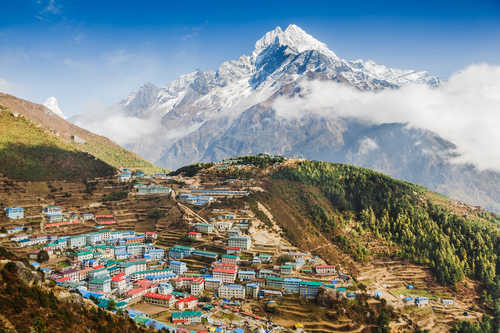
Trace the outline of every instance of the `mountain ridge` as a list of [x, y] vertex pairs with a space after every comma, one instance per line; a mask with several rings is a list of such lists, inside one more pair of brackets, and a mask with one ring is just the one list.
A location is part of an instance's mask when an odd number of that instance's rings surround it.
[[127, 151], [112, 141], [83, 129], [67, 121], [45, 106], [27, 101], [7, 94], [0, 93], [0, 141], [2, 160], [0, 171], [9, 177], [41, 180], [43, 179], [108, 176], [113, 174], [120, 167], [151, 169], [156, 168], [151, 164], [141, 159], [138, 155]]
[[[255, 153], [273, 153], [287, 156], [350, 163], [374, 169], [405, 180], [414, 181], [462, 201], [500, 211], [500, 194], [494, 187], [500, 187], [500, 174], [493, 171], [482, 171], [469, 164], [454, 163], [453, 159], [458, 153], [457, 147], [430, 130], [408, 127], [402, 124], [396, 126], [376, 125], [359, 119], [335, 116], [328, 109], [322, 117], [305, 112], [296, 120], [276, 112], [275, 103], [279, 97], [305, 97], [308, 93], [303, 84], [312, 81], [327, 81], [349, 86], [360, 92], [377, 92], [387, 89], [397, 89], [410, 85], [440, 86], [441, 80], [423, 71], [394, 69], [368, 61], [358, 60], [350, 61], [341, 59], [324, 44], [292, 24], [286, 29], [277, 28], [267, 33], [257, 41], [251, 54], [222, 63], [217, 70], [198, 71], [183, 75], [162, 87], [146, 84], [115, 106], [119, 113], [154, 125], [149, 133], [123, 143], [125, 147], [140, 154], [149, 160], [171, 169], [197, 161], [214, 161], [234, 156]], [[84, 127], [98, 131], [100, 125], [83, 115], [74, 122]]]

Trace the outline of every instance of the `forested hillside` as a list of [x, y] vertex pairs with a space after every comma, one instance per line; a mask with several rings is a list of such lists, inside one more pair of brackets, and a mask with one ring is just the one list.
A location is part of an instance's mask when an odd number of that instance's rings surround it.
[[[441, 284], [453, 286], [467, 277], [483, 282], [482, 299], [485, 305], [494, 311], [498, 320], [500, 281], [498, 274], [500, 267], [500, 240], [498, 230], [500, 224], [497, 216], [482, 210], [464, 215], [460, 215], [433, 199], [433, 195], [424, 188], [413, 184], [393, 179], [377, 172], [347, 165], [321, 162], [302, 161], [293, 166], [279, 167], [272, 176], [276, 180], [284, 180], [313, 186], [319, 189], [337, 211], [335, 216], [327, 216], [323, 207], [311, 205], [310, 213], [319, 224], [321, 230], [328, 233], [332, 242], [343, 243], [351, 241], [343, 235], [337, 233], [339, 217], [349, 212], [358, 222], [358, 227], [373, 234], [378, 238], [397, 244], [400, 249], [396, 256], [409, 259], [419, 264], [428, 265], [432, 268], [437, 279]], [[500, 325], [487, 322], [480, 326], [462, 324], [457, 329], [483, 330], [485, 326], [493, 328]]]
[[363, 226], [381, 237], [401, 245], [403, 250], [401, 254], [419, 263], [432, 265], [439, 282], [452, 285], [468, 276], [485, 282], [494, 281], [496, 273], [496, 266], [500, 253], [499, 241], [495, 215], [485, 214], [483, 218], [465, 218], [433, 203], [426, 195], [426, 189], [410, 183], [399, 181], [373, 171], [346, 165], [321, 162], [301, 162], [295, 167], [281, 168], [274, 177], [303, 183], [319, 187], [335, 208], [341, 211], [350, 211], [355, 212]]
[[[382, 257], [405, 260], [431, 268], [437, 283], [457, 291], [464, 290], [464, 278], [480, 281], [480, 286], [477, 291], [480, 295], [481, 305], [494, 319], [485, 318], [481, 324], [460, 323], [455, 329], [460, 332], [493, 331], [500, 327], [500, 281], [498, 273], [500, 269], [500, 239], [499, 234], [500, 220], [498, 216], [480, 208], [467, 206], [430, 191], [423, 187], [408, 182], [397, 180], [372, 170], [336, 163], [297, 160], [288, 160], [262, 155], [234, 159], [239, 167], [216, 171], [220, 175], [233, 178], [261, 179], [263, 191], [255, 193], [252, 200], [263, 203], [267, 207], [292, 243], [350, 269], [354, 275], [361, 265]], [[252, 164], [255, 168], [244, 167]]]

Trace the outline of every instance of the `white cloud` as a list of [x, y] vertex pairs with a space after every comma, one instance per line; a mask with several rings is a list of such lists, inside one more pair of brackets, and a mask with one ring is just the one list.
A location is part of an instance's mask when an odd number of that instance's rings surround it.
[[284, 117], [300, 117], [308, 112], [333, 117], [354, 117], [377, 123], [402, 122], [409, 126], [431, 130], [457, 145], [461, 157], [456, 161], [473, 163], [482, 169], [491, 169], [500, 170], [500, 132], [499, 128], [500, 118], [500, 66], [481, 64], [470, 66], [452, 76], [438, 88], [433, 89], [422, 85], [410, 85], [397, 90], [384, 90], [380, 92], [362, 92], [345, 85], [329, 82], [310, 81], [303, 83], [304, 90], [308, 92], [304, 98], [293, 98], [281, 97], [274, 104], [276, 111]]
[[61, 8], [60, 4], [56, 3], [56, 0], [49, 0], [47, 1], [37, 0], [37, 3], [43, 5], [43, 9], [41, 10], [41, 14], [49, 13], [52, 14], [59, 14], [61, 10]]
[[70, 118], [73, 123], [95, 133], [105, 136], [122, 145], [134, 142], [143, 137], [156, 131], [160, 128], [160, 124], [158, 120], [145, 119], [124, 115], [118, 107], [112, 107], [108, 108], [98, 101], [92, 101], [85, 107], [86, 111], [81, 115]]
[[60, 15], [62, 6], [59, 1], [53, 0], [36, 0], [36, 4], [39, 5], [40, 8], [37, 15], [34, 17], [43, 22], [51, 22], [53, 18]]
[[134, 55], [124, 50], [118, 50], [111, 53], [105, 54], [104, 57], [108, 64], [111, 65], [122, 65], [127, 63], [134, 59]]
[[365, 154], [377, 149], [378, 149], [379, 146], [378, 145], [373, 139], [366, 137], [365, 137], [359, 141], [359, 149], [358, 153], [361, 154]]

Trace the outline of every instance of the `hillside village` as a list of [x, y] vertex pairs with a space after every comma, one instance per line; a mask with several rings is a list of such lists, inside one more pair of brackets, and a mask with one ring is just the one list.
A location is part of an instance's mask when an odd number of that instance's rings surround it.
[[97, 306], [110, 311], [127, 314], [140, 325], [173, 332], [207, 331], [226, 332], [263, 332], [296, 331], [317, 332], [340, 331], [360, 331], [374, 324], [352, 320], [347, 317], [321, 321], [313, 320], [315, 312], [329, 315], [324, 302], [368, 299], [367, 305], [391, 306], [398, 320], [391, 324], [394, 330], [404, 330], [417, 324], [412, 319], [413, 313], [439, 313], [444, 322], [461, 318], [478, 319], [482, 313], [474, 309], [472, 301], [458, 298], [451, 292], [437, 296], [425, 291], [426, 272], [419, 268], [397, 284], [353, 276], [346, 266], [328, 263], [313, 251], [301, 250], [284, 237], [284, 233], [264, 205], [252, 199], [254, 192], [263, 191], [256, 179], [228, 179], [214, 176], [218, 171], [230, 169], [244, 170], [250, 167], [238, 160], [227, 160], [207, 167], [201, 172], [171, 174], [159, 173], [151, 174], [123, 169], [113, 178], [98, 178], [79, 183], [59, 181], [43, 182], [23, 182], [0, 178], [0, 200], [5, 216], [0, 218], [0, 246], [28, 259], [32, 267], [40, 271], [59, 286], [93, 301]]

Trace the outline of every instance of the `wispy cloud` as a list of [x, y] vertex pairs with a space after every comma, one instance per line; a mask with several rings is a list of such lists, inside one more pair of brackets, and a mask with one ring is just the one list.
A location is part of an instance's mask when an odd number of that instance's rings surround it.
[[0, 77], [0, 91], [3, 92], [9, 92], [9, 86], [10, 86], [8, 81], [5, 79]]
[[59, 14], [61, 6], [57, 4], [56, 5], [56, 0], [49, 0], [47, 5], [44, 10], [46, 12], [53, 14]]
[[[359, 91], [342, 84], [315, 81], [305, 82], [302, 87], [308, 94], [303, 98], [292, 98], [282, 97], [275, 102], [274, 106], [279, 115], [286, 117], [300, 117], [309, 113], [317, 114], [328, 117], [352, 117], [376, 123], [400, 122], [412, 127], [427, 129], [454, 143], [461, 155], [457, 162], [471, 162], [482, 169], [500, 170], [500, 132], [497, 127], [500, 122], [500, 66], [481, 64], [471, 66], [451, 76], [449, 80], [436, 89], [421, 85], [406, 86], [398, 90], [386, 90], [376, 93]], [[364, 149], [376, 147], [370, 142], [365, 142]]]
[[125, 50], [121, 49], [110, 53], [104, 54], [103, 56], [106, 61], [109, 65], [122, 65], [129, 62], [136, 57], [135, 56], [135, 55], [130, 53]]
[[61, 14], [62, 12], [62, 5], [61, 5], [59, 0], [36, 0], [37, 5], [41, 8], [40, 9], [37, 15], [35, 16], [38, 20], [43, 21], [51, 21], [51, 17], [53, 17]]
[[199, 32], [200, 32], [202, 28], [200, 27], [192, 27], [189, 32], [182, 35], [181, 36], [181, 40], [186, 41], [195, 38], [199, 36]]
[[78, 116], [72, 118], [71, 121], [80, 126], [94, 132], [108, 137], [122, 145], [135, 142], [142, 137], [155, 132], [161, 128], [160, 122], [156, 119], [143, 119], [131, 116], [124, 115], [119, 107], [107, 107], [100, 101], [94, 100], [85, 105], [86, 112]]
[[23, 91], [23, 86], [20, 85], [4, 78], [0, 77], [0, 92], [16, 95], [21, 94]]
[[73, 41], [78, 44], [84, 39], [85, 39], [86, 35], [84, 33], [80, 32], [76, 34], [73, 37]]

